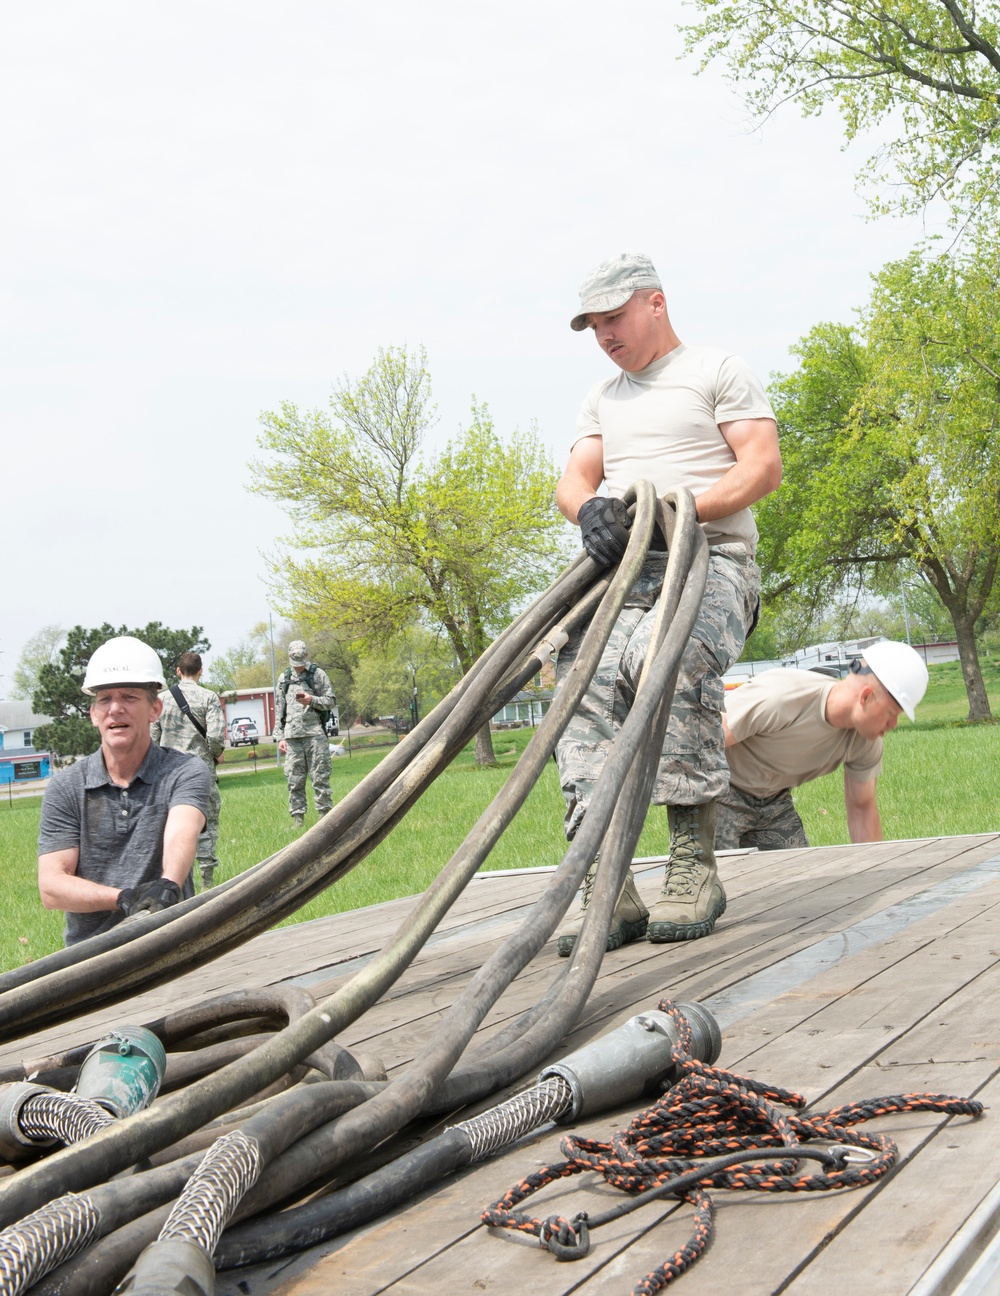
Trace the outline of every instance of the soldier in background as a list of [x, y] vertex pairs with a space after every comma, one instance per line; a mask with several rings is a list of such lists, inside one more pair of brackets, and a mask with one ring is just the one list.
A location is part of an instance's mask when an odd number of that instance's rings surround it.
[[306, 645], [299, 639], [289, 644], [289, 666], [278, 681], [275, 702], [276, 714], [275, 733], [279, 751], [285, 755], [285, 770], [289, 791], [289, 811], [296, 827], [302, 828], [306, 809], [306, 774], [311, 772], [316, 812], [321, 817], [333, 807], [330, 784], [331, 762], [326, 724], [336, 700], [329, 679], [321, 667], [310, 662]]
[[196, 854], [203, 891], [213, 886], [221, 802], [216, 768], [225, 746], [225, 722], [218, 695], [198, 684], [202, 674], [202, 658], [197, 652], [189, 651], [183, 654], [176, 669], [179, 683], [159, 693], [164, 709], [151, 726], [151, 737], [159, 746], [197, 755], [205, 764], [211, 773], [211, 796], [204, 829], [199, 836]]

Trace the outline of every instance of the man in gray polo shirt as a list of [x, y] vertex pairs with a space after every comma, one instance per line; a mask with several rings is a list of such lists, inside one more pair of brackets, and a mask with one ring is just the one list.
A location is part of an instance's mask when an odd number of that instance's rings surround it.
[[39, 890], [44, 907], [66, 912], [65, 942], [68, 946], [107, 930], [136, 912], [161, 910], [194, 894], [190, 872], [211, 796], [210, 776], [202, 761], [191, 755], [159, 747], [151, 741], [150, 726], [163, 708], [157, 693], [165, 686], [162, 665], [154, 650], [135, 638], [120, 635], [98, 648], [89, 661], [82, 690], [94, 697], [89, 713], [102, 738], [100, 750], [53, 776], [43, 798], [39, 838]]

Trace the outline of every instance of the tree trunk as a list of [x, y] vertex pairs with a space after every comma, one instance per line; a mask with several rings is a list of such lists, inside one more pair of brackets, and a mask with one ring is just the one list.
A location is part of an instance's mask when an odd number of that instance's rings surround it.
[[477, 768], [493, 767], [497, 764], [493, 748], [491, 730], [488, 722], [476, 733], [475, 742], [475, 755]]
[[992, 714], [980, 667], [974, 633], [974, 622], [970, 617], [961, 615], [950, 609], [957, 639], [964, 681], [969, 701], [969, 721], [975, 721], [991, 719]]
[[969, 702], [969, 720], [974, 722], [993, 718], [980, 667], [974, 632], [975, 623], [991, 595], [998, 567], [998, 555], [993, 551], [984, 558], [974, 549], [967, 554], [961, 567], [946, 556], [945, 562], [930, 554], [924, 560], [921, 566], [948, 612], [955, 630], [963, 676]]

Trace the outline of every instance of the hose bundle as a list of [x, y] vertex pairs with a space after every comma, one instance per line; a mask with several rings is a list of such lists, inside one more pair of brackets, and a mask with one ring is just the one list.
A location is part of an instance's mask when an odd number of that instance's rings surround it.
[[[629, 546], [616, 573], [605, 575], [583, 554], [493, 645], [458, 686], [330, 813], [299, 840], [228, 884], [159, 914], [150, 915], [0, 978], [0, 1039], [41, 1027], [177, 976], [261, 932], [334, 882], [386, 837], [436, 775], [570, 634], [587, 627], [573, 668], [501, 791], [383, 950], [334, 993], [316, 1004], [301, 990], [279, 1005], [273, 992], [247, 992], [150, 1024], [169, 1047], [171, 1036], [201, 1045], [224, 1065], [188, 1066], [190, 1083], [141, 1112], [0, 1182], [0, 1227], [13, 1226], [72, 1193], [98, 1211], [100, 1241], [61, 1265], [38, 1289], [70, 1296], [109, 1291], [162, 1229], [171, 1206], [200, 1165], [208, 1140], [239, 1127], [249, 1171], [227, 1176], [224, 1203], [207, 1209], [202, 1178], [192, 1196], [208, 1226], [203, 1251], [229, 1220], [253, 1219], [252, 1232], [277, 1250], [309, 1243], [310, 1226], [296, 1231], [292, 1211], [268, 1214], [332, 1177], [421, 1115], [455, 1109], [508, 1085], [543, 1060], [578, 1018], [599, 970], [615, 901], [645, 818], [681, 657], [701, 602], [709, 560], [690, 494], [681, 490], [658, 502], [649, 483], [638, 483]], [[442, 1021], [432, 1041], [391, 1084], [364, 1080], [366, 1069], [336, 1044], [336, 1038], [397, 980], [484, 861], [527, 797], [585, 690], [646, 554], [655, 523], [668, 539], [669, 555], [656, 625], [633, 707], [613, 745], [583, 823], [544, 893], [515, 933], [484, 963]], [[570, 957], [536, 1005], [478, 1047], [468, 1049], [476, 1029], [509, 984], [551, 937], [596, 855], [602, 859], [586, 921]], [[226, 1264], [248, 1264], [255, 1254], [223, 1235], [219, 1254]], [[46, 1061], [49, 1074], [73, 1074], [79, 1051]], [[149, 1159], [158, 1164], [126, 1179], [114, 1177]]]

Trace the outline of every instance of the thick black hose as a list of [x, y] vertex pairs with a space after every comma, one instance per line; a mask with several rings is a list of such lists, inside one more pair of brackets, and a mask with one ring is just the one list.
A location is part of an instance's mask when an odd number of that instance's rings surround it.
[[[67, 1261], [31, 1290], [38, 1296], [47, 1291], [65, 1296], [93, 1296], [94, 1292], [108, 1291], [125, 1273], [148, 1242], [153, 1240], [172, 1202], [202, 1160], [204, 1152], [197, 1152], [164, 1166], [91, 1189], [86, 1195], [101, 1212], [101, 1233], [103, 1240], [81, 1255]], [[327, 1082], [300, 1088], [271, 1100], [265, 1111], [244, 1121], [241, 1127], [246, 1136], [257, 1139], [266, 1158], [271, 1160], [299, 1132], [335, 1118], [378, 1093], [379, 1085], [354, 1082]], [[154, 1220], [148, 1212], [156, 1212]]]
[[[596, 929], [591, 945], [578, 940], [572, 960], [537, 1006], [455, 1069], [436, 1094], [428, 1110], [442, 1113], [480, 1098], [508, 1084], [537, 1064], [576, 1018], [599, 967], [618, 890], [644, 822], [651, 789], [625, 786], [617, 797], [616, 814], [631, 811], [632, 822], [612, 821], [605, 838], [600, 871], [609, 875], [594, 891], [587, 922]], [[647, 661], [648, 689], [636, 697], [632, 710], [641, 733], [645, 725], [649, 736], [641, 751], [651, 767], [646, 780], [655, 775], [676, 678], [676, 667], [697, 612], [707, 574], [707, 555], [703, 543], [690, 563], [689, 552], [703, 538], [682, 498], [679, 502], [681, 523], [676, 541], [670, 540], [675, 560], [665, 573], [658, 627], [651, 640]], [[603, 819], [600, 802], [596, 795], [587, 816]], [[672, 536], [671, 511], [659, 519], [664, 533]], [[586, 950], [586, 967], [570, 976], [570, 967], [583, 959]], [[688, 605], [679, 613], [683, 588]], [[693, 580], [682, 584], [690, 566]], [[665, 704], [655, 712], [659, 696]]]
[[263, 1219], [255, 1219], [225, 1232], [216, 1249], [214, 1259], [218, 1270], [241, 1267], [304, 1249], [382, 1215], [473, 1160], [472, 1146], [469, 1137], [463, 1130], [453, 1127], [331, 1196], [318, 1198], [304, 1207]]

